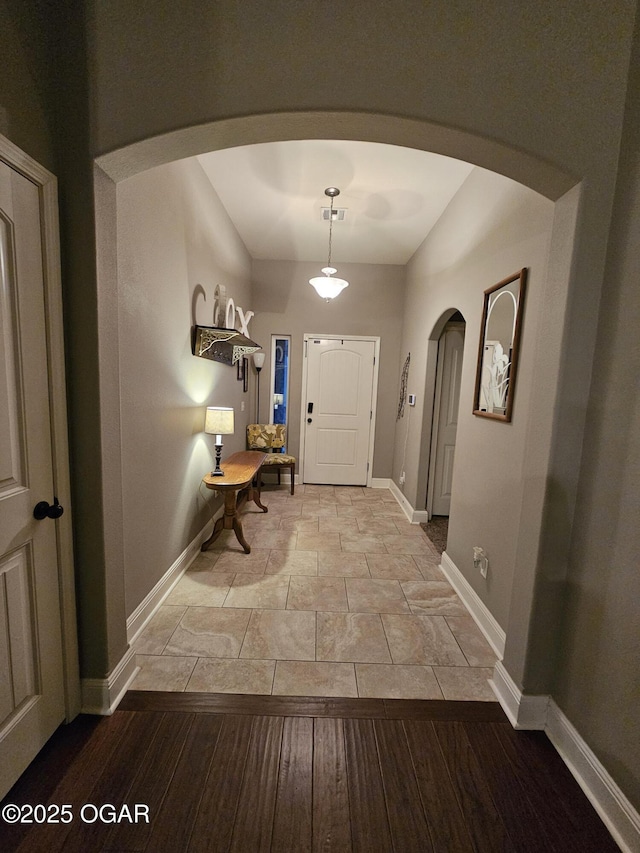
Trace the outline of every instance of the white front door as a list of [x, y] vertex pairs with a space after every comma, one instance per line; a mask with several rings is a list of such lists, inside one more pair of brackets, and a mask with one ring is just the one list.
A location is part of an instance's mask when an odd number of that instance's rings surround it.
[[434, 484], [432, 510], [432, 515], [449, 516], [450, 508], [453, 468], [456, 440], [464, 344], [464, 327], [453, 326], [445, 328], [438, 345], [438, 357], [435, 417], [436, 429], [434, 437], [435, 449], [435, 459], [432, 468], [434, 475]]
[[65, 700], [62, 646], [62, 622], [55, 521], [47, 517], [39, 522], [34, 517], [34, 506], [43, 500], [53, 505], [53, 467], [47, 345], [39, 189], [35, 184], [0, 160], [0, 758], [0, 797], [6, 792], [65, 717]]
[[303, 394], [304, 461], [303, 478], [305, 483], [343, 485], [367, 485], [372, 431], [376, 341], [360, 339], [307, 337], [305, 346], [306, 368], [306, 387]]

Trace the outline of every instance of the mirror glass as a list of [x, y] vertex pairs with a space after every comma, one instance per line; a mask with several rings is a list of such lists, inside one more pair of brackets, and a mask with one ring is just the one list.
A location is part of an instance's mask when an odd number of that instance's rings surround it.
[[513, 404], [526, 279], [526, 268], [502, 281], [485, 291], [474, 402], [474, 414], [504, 421], [511, 421]]

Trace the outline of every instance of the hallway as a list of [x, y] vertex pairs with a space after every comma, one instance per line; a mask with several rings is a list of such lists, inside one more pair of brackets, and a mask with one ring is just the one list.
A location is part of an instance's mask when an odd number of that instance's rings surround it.
[[497, 658], [439, 568], [439, 555], [419, 525], [410, 525], [390, 490], [308, 485], [297, 487], [293, 497], [287, 487], [264, 487], [261, 500], [270, 508], [265, 515], [250, 503], [240, 516], [252, 554], [243, 553], [232, 531], [225, 531], [212, 550], [199, 555], [134, 644], [140, 671], [130, 689], [265, 695], [496, 701], [487, 681]]

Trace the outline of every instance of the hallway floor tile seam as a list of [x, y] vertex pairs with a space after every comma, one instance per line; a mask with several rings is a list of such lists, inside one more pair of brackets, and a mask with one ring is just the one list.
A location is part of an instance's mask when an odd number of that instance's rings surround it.
[[[239, 652], [237, 657], [240, 658], [245, 640], [251, 624], [253, 614], [262, 612], [303, 613], [314, 613], [314, 628], [316, 655], [316, 661], [319, 634], [318, 619], [318, 614], [332, 615], [337, 614], [348, 616], [353, 615], [379, 617], [389, 653], [393, 659], [388, 631], [383, 616], [401, 617], [405, 616], [410, 617], [415, 615], [429, 619], [437, 618], [442, 620], [466, 663], [465, 665], [455, 665], [464, 668], [485, 668], [472, 665], [456, 634], [449, 625], [446, 618], [447, 614], [405, 614], [363, 611], [299, 610], [285, 610], [281, 608], [247, 608], [231, 608], [227, 610], [249, 610], [250, 614], [243, 632], [242, 638], [239, 642]], [[198, 606], [187, 606], [181, 617], [163, 643], [162, 650], [154, 654], [139, 652], [139, 654], [150, 656], [174, 658], [180, 656], [173, 653], [167, 653], [167, 649], [176, 635], [189, 611]], [[204, 657], [218, 658], [218, 655], [198, 655]], [[221, 608], [211, 607], [210, 610], [220, 610]]]
[[[363, 661], [314, 661], [264, 658], [246, 659], [226, 658], [216, 659], [194, 656], [180, 660], [193, 660], [184, 685], [178, 692], [189, 692], [200, 662], [220, 661], [225, 663], [258, 664], [273, 664], [269, 691], [256, 691], [252, 685], [246, 690], [235, 690], [231, 692], [250, 694], [258, 692], [268, 695], [279, 695], [304, 696], [311, 695], [334, 696], [338, 698], [344, 694], [324, 689], [320, 693], [316, 693], [307, 686], [297, 690], [284, 693], [273, 693], [276, 681], [285, 665], [304, 666], [324, 665], [329, 669], [352, 670], [356, 687], [353, 698], [414, 698], [459, 699], [468, 697], [450, 695], [452, 691], [446, 684], [445, 675], [453, 673], [459, 670], [470, 671], [468, 667], [420, 664], [410, 664], [400, 665], [403, 670], [417, 670], [433, 676], [439, 695], [427, 695], [399, 696], [378, 691], [367, 691], [361, 684], [365, 669], [379, 669], [392, 670], [397, 669], [399, 665], [389, 664], [371, 663]], [[479, 672], [485, 671], [489, 668], [474, 668]], [[202, 692], [202, 687], [194, 688], [196, 692]], [[221, 692], [219, 686], [212, 692]], [[149, 689], [162, 689], [157, 686]], [[495, 698], [487, 697], [490, 702]]]
[[[273, 554], [294, 553], [315, 555], [317, 560], [321, 554], [361, 554], [365, 559], [368, 575], [364, 576], [356, 575], [304, 574], [292, 573], [290, 577], [341, 577], [345, 578], [354, 577], [367, 577], [371, 579], [394, 579], [392, 578], [372, 575], [370, 571], [377, 571], [369, 564], [373, 558], [389, 556], [407, 558], [412, 561], [419, 576], [411, 577], [402, 577], [394, 578], [401, 582], [405, 581], [416, 580], [434, 581], [434, 578], [425, 578], [417, 561], [416, 557], [424, 557], [435, 566], [438, 558], [434, 555], [428, 554], [374, 554], [367, 552], [328, 551], [318, 551], [303, 549], [291, 549], [271, 548], [263, 550], [269, 550], [269, 557], [267, 557], [267, 567]], [[286, 572], [270, 572], [265, 570], [261, 572], [250, 572], [232, 569], [216, 568], [220, 561], [216, 559], [208, 570], [212, 574], [250, 574], [271, 576], [281, 574], [285, 576]], [[443, 575], [438, 579], [443, 583], [448, 583]], [[221, 552], [221, 554], [237, 553], [241, 557], [240, 551], [236, 552]]]
[[[293, 611], [301, 613], [314, 613], [314, 658], [305, 658], [305, 662], [332, 663], [368, 663], [381, 666], [389, 665], [438, 667], [445, 664], [415, 662], [398, 664], [394, 662], [388, 631], [381, 614], [370, 613], [361, 615], [379, 617], [391, 663], [379, 660], [371, 661], [357, 660], [347, 661], [324, 657], [318, 658], [318, 642], [319, 638], [318, 613], [326, 612], [331, 613], [331, 611]], [[178, 658], [191, 656], [207, 660], [245, 660], [273, 660], [294, 661], [296, 658], [281, 657], [277, 658], [265, 657], [247, 658], [242, 656], [242, 652], [251, 623], [251, 614], [261, 609], [251, 608], [251, 612], [238, 645], [238, 652], [236, 656], [223, 655], [189, 654], [186, 650], [183, 654], [167, 653], [167, 649], [181, 624], [182, 620], [177, 624], [165, 643], [161, 652], [155, 655], [144, 655], [148, 657], [163, 657], [172, 660]], [[446, 664], [447, 668], [462, 671], [484, 670], [488, 667], [474, 665], [470, 662], [453, 630], [448, 625], [448, 630], [465, 663], [464, 664], [452, 663]], [[442, 621], [446, 623], [446, 617], [438, 616]], [[395, 616], [400, 614], [390, 614]]]

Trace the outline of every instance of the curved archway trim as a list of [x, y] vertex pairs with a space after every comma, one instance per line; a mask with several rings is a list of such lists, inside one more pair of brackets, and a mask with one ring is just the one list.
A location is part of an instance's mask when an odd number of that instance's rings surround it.
[[276, 141], [312, 139], [347, 139], [390, 144], [427, 151], [462, 160], [511, 178], [552, 200], [556, 200], [577, 183], [577, 178], [524, 151], [517, 150], [497, 140], [472, 134], [465, 130], [398, 116], [359, 112], [313, 111], [304, 113], [286, 112], [255, 115], [225, 119], [185, 128], [134, 143], [99, 157], [95, 162], [113, 181], [117, 182], [156, 166], [188, 157], [225, 148]]

